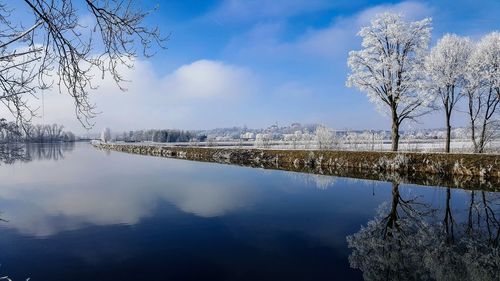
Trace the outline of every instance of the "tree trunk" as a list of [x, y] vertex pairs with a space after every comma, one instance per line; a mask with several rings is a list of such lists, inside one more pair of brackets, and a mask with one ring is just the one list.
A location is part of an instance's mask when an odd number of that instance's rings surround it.
[[445, 151], [446, 153], [450, 153], [451, 134], [450, 114], [446, 113], [446, 136]]
[[476, 136], [475, 123], [473, 122], [471, 122], [471, 138], [473, 146], [473, 151], [474, 153], [478, 153], [478, 145], [476, 141]]
[[394, 108], [392, 111], [392, 128], [391, 133], [392, 147], [392, 151], [398, 151], [399, 139], [399, 122], [396, 111]]
[[478, 146], [477, 153], [483, 153], [486, 143], [486, 136], [487, 122], [486, 117], [482, 125], [480, 137]]
[[[486, 133], [488, 121], [488, 116], [489, 108], [487, 108], [483, 121], [481, 127], [480, 135], [479, 136], [479, 140], [476, 151], [478, 153], [483, 153], [486, 143]], [[489, 98], [488, 101], [489, 103]]]

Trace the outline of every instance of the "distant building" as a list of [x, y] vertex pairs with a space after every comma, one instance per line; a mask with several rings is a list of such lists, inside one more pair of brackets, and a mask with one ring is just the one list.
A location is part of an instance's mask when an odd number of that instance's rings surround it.
[[248, 132], [244, 133], [240, 135], [240, 139], [247, 141], [252, 140], [256, 139], [255, 138], [255, 134], [252, 132]]
[[216, 136], [215, 139], [216, 142], [225, 142], [230, 141], [233, 139], [229, 136]]

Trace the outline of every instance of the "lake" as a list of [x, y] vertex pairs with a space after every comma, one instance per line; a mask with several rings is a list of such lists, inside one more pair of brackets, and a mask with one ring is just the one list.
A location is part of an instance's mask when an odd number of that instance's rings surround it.
[[27, 159], [0, 165], [0, 276], [8, 276], [15, 280], [170, 280], [500, 280], [500, 257], [498, 246], [500, 231], [500, 193], [382, 182], [178, 160], [98, 150], [85, 143], [72, 144], [30, 145], [26, 151]]

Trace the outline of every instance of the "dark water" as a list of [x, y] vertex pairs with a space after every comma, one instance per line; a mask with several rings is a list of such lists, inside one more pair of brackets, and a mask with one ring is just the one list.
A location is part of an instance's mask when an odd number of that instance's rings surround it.
[[100, 151], [82, 143], [74, 145], [30, 146], [27, 160], [0, 165], [0, 218], [6, 221], [0, 222], [0, 277], [7, 276], [17, 280], [157, 280], [499, 280], [499, 243], [500, 194], [496, 193], [390, 183], [264, 170]]

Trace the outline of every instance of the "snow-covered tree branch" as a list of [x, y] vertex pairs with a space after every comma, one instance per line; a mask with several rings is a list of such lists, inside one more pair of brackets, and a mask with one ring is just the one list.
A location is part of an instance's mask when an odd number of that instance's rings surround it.
[[466, 93], [468, 100], [468, 112], [471, 129], [471, 138], [475, 152], [482, 153], [487, 143], [491, 141], [496, 131], [495, 129], [499, 126], [498, 115], [498, 109], [500, 101], [500, 32], [492, 32], [481, 39], [470, 58], [467, 70], [466, 81]]
[[[62, 93], [68, 94], [74, 101], [76, 118], [86, 127], [92, 127], [91, 119], [96, 115], [95, 106], [90, 100], [89, 91], [96, 87], [94, 79], [95, 74], [109, 74], [119, 86], [124, 79], [119, 72], [119, 66], [133, 67], [132, 59], [138, 55], [137, 46], [142, 55], [150, 56], [153, 46], [163, 47], [163, 39], [157, 29], [144, 26], [143, 21], [150, 12], [141, 10], [134, 0], [117, 1], [113, 0], [99, 0], [95, 1], [85, 0], [23, 0], [19, 5], [24, 5], [27, 16], [18, 22], [13, 20], [15, 16], [7, 3], [0, 1], [0, 101], [12, 115], [18, 124], [26, 124], [36, 113], [36, 109], [28, 101], [28, 97], [37, 98], [42, 90], [55, 86]], [[86, 14], [82, 14], [81, 7], [86, 8], [92, 20], [84, 20]]]

